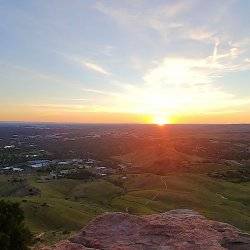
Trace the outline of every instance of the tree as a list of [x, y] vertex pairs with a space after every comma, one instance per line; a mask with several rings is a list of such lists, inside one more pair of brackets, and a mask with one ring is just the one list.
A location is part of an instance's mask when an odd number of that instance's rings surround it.
[[20, 207], [18, 203], [9, 202], [9, 201], [0, 200], [0, 249], [3, 250], [24, 250], [28, 249], [27, 245], [31, 242], [32, 236], [32, 235], [28, 228], [24, 226], [24, 217], [23, 212]]

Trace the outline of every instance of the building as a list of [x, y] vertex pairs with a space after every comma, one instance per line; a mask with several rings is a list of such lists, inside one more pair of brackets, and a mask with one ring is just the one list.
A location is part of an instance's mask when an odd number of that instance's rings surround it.
[[34, 161], [29, 161], [28, 164], [30, 167], [35, 168], [40, 168], [49, 166], [50, 162], [49, 160], [32, 160]]

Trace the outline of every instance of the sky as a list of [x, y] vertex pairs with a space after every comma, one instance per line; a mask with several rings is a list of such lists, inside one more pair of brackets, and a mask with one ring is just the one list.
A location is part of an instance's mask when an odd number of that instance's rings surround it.
[[100, 1], [86, 0], [0, 0], [0, 121], [64, 122], [109, 123], [250, 123], [250, 1], [246, 0], [187, 0], [183, 1], [173, 0], [129, 0], [117, 1], [106, 0]]

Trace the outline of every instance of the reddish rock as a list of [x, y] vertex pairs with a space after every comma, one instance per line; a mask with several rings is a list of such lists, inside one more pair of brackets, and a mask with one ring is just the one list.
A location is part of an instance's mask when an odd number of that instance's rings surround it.
[[60, 242], [50, 249], [63, 250], [102, 249], [107, 250], [158, 250], [206, 250], [204, 249], [213, 250], [225, 249], [236, 250], [245, 250], [250, 249], [250, 235], [241, 233], [238, 229], [233, 226], [228, 224], [210, 220], [193, 211], [184, 209], [174, 210], [164, 213], [145, 216], [137, 216], [121, 213], [107, 213], [98, 217], [77, 234], [67, 241]]

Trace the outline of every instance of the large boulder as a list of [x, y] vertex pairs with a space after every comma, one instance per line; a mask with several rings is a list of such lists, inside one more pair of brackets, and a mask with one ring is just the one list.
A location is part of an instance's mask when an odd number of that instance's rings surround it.
[[138, 216], [122, 213], [107, 213], [94, 219], [91, 223], [84, 228], [77, 234], [66, 241], [60, 242], [51, 248], [45, 248], [47, 249], [66, 250], [99, 249], [122, 250], [143, 250], [141, 249], [150, 250], [170, 250], [174, 249], [185, 250], [215, 250], [224, 249], [241, 250], [250, 249], [250, 235], [241, 233], [238, 229], [233, 226], [228, 224], [210, 220], [191, 210], [181, 209], [174, 210], [164, 213], [145, 216]]

